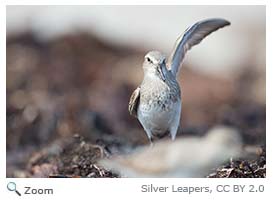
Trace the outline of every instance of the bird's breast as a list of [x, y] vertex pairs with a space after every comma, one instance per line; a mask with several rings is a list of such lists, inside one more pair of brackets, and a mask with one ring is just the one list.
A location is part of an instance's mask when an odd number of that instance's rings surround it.
[[139, 120], [145, 129], [152, 131], [153, 134], [160, 135], [165, 134], [171, 127], [173, 122], [176, 118], [176, 117], [180, 116], [181, 106], [181, 101], [179, 98], [178, 100], [174, 102], [167, 99], [158, 100], [154, 99], [153, 101], [152, 99], [145, 103], [144, 102], [140, 102], [137, 112], [137, 115]]
[[163, 82], [156, 79], [147, 79], [143, 81], [140, 90], [140, 99], [137, 114], [139, 120], [145, 128], [151, 130], [155, 133], [163, 133], [171, 128], [172, 121], [180, 115], [181, 101], [180, 89], [178, 84], [176, 80], [169, 80], [169, 82]]
[[181, 97], [180, 90], [179, 86], [177, 84], [171, 85], [169, 85], [161, 83], [156, 83], [152, 84], [146, 84], [141, 86], [140, 95], [140, 102], [139, 106], [144, 110], [149, 110], [151, 109], [161, 111], [167, 111], [171, 109], [173, 109], [174, 104], [181, 101]]

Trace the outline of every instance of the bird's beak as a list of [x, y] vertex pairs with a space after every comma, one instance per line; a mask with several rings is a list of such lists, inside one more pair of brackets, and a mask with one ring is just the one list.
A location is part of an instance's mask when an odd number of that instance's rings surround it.
[[166, 68], [165, 63], [164, 61], [163, 63], [161, 63], [158, 67], [158, 71], [162, 80], [165, 82], [166, 78], [165, 72], [166, 74], [165, 70], [165, 66]]

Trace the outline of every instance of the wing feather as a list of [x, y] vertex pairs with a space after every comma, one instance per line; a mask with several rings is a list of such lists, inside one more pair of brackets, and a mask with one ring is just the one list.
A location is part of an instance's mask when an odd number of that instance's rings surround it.
[[199, 44], [203, 39], [211, 33], [219, 29], [228, 25], [230, 25], [230, 22], [224, 19], [216, 18], [211, 18], [213, 19], [208, 19], [200, 21], [196, 23], [187, 29], [182, 36], [180, 36], [177, 40], [174, 48], [169, 59], [169, 68], [175, 76], [176, 76], [179, 69], [185, 56], [186, 52], [192, 48], [192, 46]]
[[135, 89], [130, 98], [128, 109], [131, 116], [132, 115], [136, 117], [137, 117], [137, 111], [139, 103], [140, 97], [140, 87], [139, 87]]

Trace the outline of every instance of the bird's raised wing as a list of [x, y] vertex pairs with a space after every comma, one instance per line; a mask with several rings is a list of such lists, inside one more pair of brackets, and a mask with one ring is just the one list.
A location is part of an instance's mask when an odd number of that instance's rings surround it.
[[180, 36], [177, 40], [174, 48], [169, 58], [168, 65], [169, 68], [175, 76], [176, 76], [182, 63], [184, 57], [187, 51], [191, 49], [191, 47], [198, 44], [207, 36], [211, 33], [225, 26], [230, 25], [230, 22], [226, 20], [218, 18], [211, 18], [213, 19], [208, 19], [200, 21], [196, 23], [187, 29], [182, 36]]
[[131, 116], [132, 115], [136, 117], [137, 117], [137, 111], [139, 103], [140, 95], [140, 87], [137, 87], [132, 94], [130, 98], [128, 109]]

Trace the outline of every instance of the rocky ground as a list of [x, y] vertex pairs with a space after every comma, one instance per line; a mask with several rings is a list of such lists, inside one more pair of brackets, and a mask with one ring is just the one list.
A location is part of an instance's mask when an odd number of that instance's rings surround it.
[[[120, 176], [97, 165], [98, 160], [115, 154], [126, 153], [139, 146], [148, 144], [145, 134], [137, 120], [128, 114], [127, 105], [131, 93], [140, 82], [142, 77], [141, 63], [145, 52], [120, 46], [114, 46], [104, 43], [92, 35], [81, 33], [63, 36], [50, 41], [41, 41], [30, 32], [7, 37], [7, 177], [118, 177]], [[183, 87], [183, 112], [181, 126], [178, 133], [178, 137], [189, 136], [202, 136], [211, 127], [222, 124], [237, 128], [240, 132], [243, 139], [244, 148], [255, 149], [255, 156], [248, 158], [233, 159], [213, 170], [207, 177], [266, 177], [266, 153], [265, 148], [266, 118], [265, 96], [259, 95], [262, 81], [266, 81], [264, 76], [247, 63], [244, 69], [234, 76], [226, 79], [213, 77], [196, 72], [185, 66], [181, 71], [180, 83]]]

